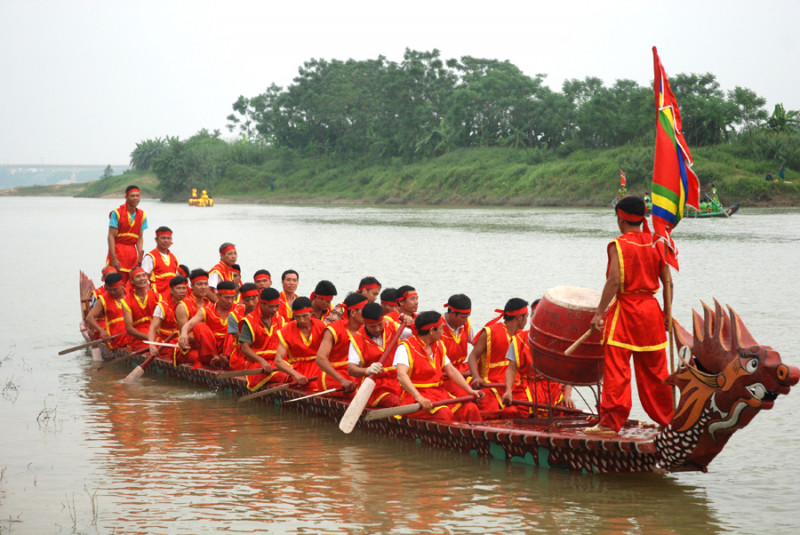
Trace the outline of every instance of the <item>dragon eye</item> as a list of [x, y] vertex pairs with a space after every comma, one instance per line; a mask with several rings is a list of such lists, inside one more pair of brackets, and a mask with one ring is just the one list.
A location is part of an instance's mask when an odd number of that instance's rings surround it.
[[767, 392], [766, 388], [760, 383], [757, 383], [746, 387], [750, 394], [756, 399], [760, 400], [764, 398]]
[[744, 368], [747, 372], [751, 374], [755, 372], [758, 368], [759, 364], [759, 359], [755, 358], [751, 358], [744, 364]]

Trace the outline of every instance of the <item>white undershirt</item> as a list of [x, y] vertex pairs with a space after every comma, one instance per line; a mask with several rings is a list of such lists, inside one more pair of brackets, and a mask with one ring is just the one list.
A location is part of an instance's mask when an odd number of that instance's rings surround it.
[[[405, 345], [399, 345], [396, 351], [393, 364], [395, 367], [401, 364], [407, 366], [405, 367], [410, 367], [409, 353]], [[449, 358], [445, 354], [443, 365], [443, 367], [451, 363]], [[430, 346], [426, 346], [426, 351], [430, 357], [432, 353], [430, 347]]]
[[[153, 257], [149, 255], [144, 255], [142, 260], [141, 267], [149, 274], [151, 273], [154, 267]], [[166, 254], [159, 252], [161, 255], [165, 262], [165, 263], [169, 261], [169, 253]]]

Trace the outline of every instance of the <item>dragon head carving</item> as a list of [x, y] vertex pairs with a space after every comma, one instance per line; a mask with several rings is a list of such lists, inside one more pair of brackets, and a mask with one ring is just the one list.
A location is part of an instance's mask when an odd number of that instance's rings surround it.
[[800, 369], [782, 363], [779, 353], [769, 346], [762, 346], [757, 343], [734, 310], [728, 306], [729, 316], [724, 313], [720, 304], [715, 300], [714, 311], [703, 302], [703, 316], [693, 311], [694, 332], [692, 336], [675, 321], [673, 329], [683, 364], [666, 381], [680, 389], [680, 400], [672, 421], [655, 440], [662, 468], [670, 470], [705, 469], [735, 431], [746, 426], [761, 409], [771, 409], [778, 394], [788, 394], [790, 388], [800, 380]]

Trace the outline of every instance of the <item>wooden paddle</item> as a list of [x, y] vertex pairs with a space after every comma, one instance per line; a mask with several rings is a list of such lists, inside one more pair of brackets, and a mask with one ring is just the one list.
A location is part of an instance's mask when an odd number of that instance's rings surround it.
[[219, 372], [217, 376], [219, 378], [223, 378], [238, 377], [256, 375], [265, 373], [263, 368], [256, 368], [252, 369], [234, 370]]
[[[266, 396], [275, 393], [283, 391], [293, 387], [298, 386], [297, 380], [292, 382], [273, 387], [265, 390], [261, 390], [257, 392], [241, 397], [238, 400], [239, 403]], [[314, 376], [309, 378], [308, 377], [309, 382], [317, 381], [318, 376]]]
[[[107, 342], [101, 338], [98, 339], [94, 340], [75, 346], [59, 351], [58, 355], [62, 355], [70, 353], [78, 350], [87, 348], [95, 346]], [[118, 334], [111, 336], [109, 340], [112, 340], [116, 338], [121, 336], [127, 333], [118, 333]]]
[[[417, 402], [412, 404], [374, 410], [367, 414], [364, 418], [364, 422], [380, 419], [403, 415], [413, 413], [421, 410], [422, 406]], [[476, 397], [471, 396], [465, 396], [437, 401], [432, 402], [432, 406], [436, 407], [453, 404], [474, 401]]]
[[[339, 423], [339, 429], [345, 433], [350, 433], [354, 428], [365, 408], [376, 386], [376, 382], [373, 377], [367, 376], [362, 382], [358, 390]], [[400, 324], [396, 332], [385, 349], [379, 361], [381, 365], [385, 365], [388, 361], [389, 357], [393, 357], [396, 346], [404, 329], [404, 325]]]
[[705, 197], [716, 206], [717, 206], [724, 215], [729, 218], [730, 216], [721, 204], [713, 199], [713, 198], [706, 193], [704, 193]]
[[[157, 355], [150, 355], [147, 359], [131, 371], [121, 382], [124, 383], [129, 383], [134, 381], [140, 378], [144, 374], [145, 370], [154, 359]], [[172, 333], [164, 342], [168, 342], [175, 337], [178, 333]], [[144, 353], [145, 351], [149, 351], [149, 348], [145, 348], [136, 353]]]
[[320, 392], [315, 393], [285, 401], [283, 402], [286, 404], [292, 403], [303, 400], [311, 398], [317, 397], [336, 392], [339, 392], [345, 390], [341, 387], [337, 388], [333, 388]]
[[592, 333], [594, 329], [592, 327], [588, 330], [570, 346], [564, 352], [565, 356], [569, 356], [581, 345], [589, 338]]

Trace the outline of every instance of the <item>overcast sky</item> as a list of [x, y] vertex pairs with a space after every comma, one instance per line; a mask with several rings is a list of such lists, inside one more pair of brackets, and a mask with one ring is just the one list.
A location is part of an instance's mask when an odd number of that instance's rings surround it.
[[255, 96], [274, 83], [285, 88], [303, 63], [312, 58], [364, 60], [382, 55], [399, 63], [406, 48], [422, 51], [439, 49], [444, 59], [466, 56], [510, 61], [528, 75], [545, 73], [549, 87], [559, 91], [564, 80], [596, 75], [609, 85], [623, 77], [648, 86], [653, 75], [651, 47], [656, 45], [668, 74], [712, 72], [726, 91], [742, 85], [767, 99], [768, 112], [779, 102], [789, 109], [800, 110], [800, 38], [795, 34], [800, 13], [800, 1], [648, 1], [551, 0], [505, 1], [332, 1], [222, 0], [216, 1], [126, 0], [70, 1], [0, 0], [0, 164], [127, 164], [137, 141], [169, 135], [187, 138], [202, 128], [219, 129], [228, 137], [225, 119], [238, 95]]

